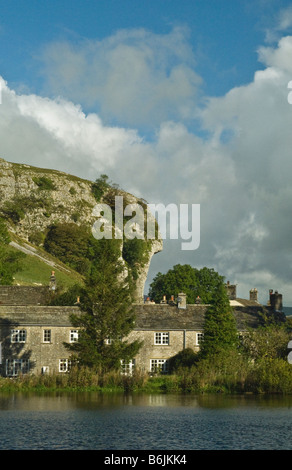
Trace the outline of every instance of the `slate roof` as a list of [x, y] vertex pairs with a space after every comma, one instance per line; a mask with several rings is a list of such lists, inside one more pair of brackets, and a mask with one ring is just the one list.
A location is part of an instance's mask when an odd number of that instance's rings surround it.
[[18, 306], [20, 305], [12, 306], [9, 305], [5, 306], [0, 305], [0, 324], [15, 326], [20, 325], [27, 326], [42, 325], [49, 326], [72, 326], [69, 318], [71, 313], [77, 313], [81, 310], [77, 307], [51, 306], [40, 306], [30, 305]]
[[[163, 304], [136, 304], [134, 308], [136, 316], [135, 330], [189, 330], [202, 331], [204, 327], [205, 314], [209, 305], [187, 305], [186, 309], [179, 308], [175, 305]], [[79, 307], [62, 306], [18, 305], [13, 306], [9, 305], [0, 305], [0, 324], [5, 325], [23, 325], [31, 326], [35, 325], [58, 326], [71, 326], [70, 318], [70, 314], [80, 312]], [[243, 332], [249, 328], [257, 328], [261, 323], [261, 316], [259, 312], [264, 312], [268, 315], [272, 315], [277, 319], [281, 321], [285, 320], [285, 315], [280, 312], [274, 312], [270, 309], [254, 302], [247, 301], [239, 299], [241, 306], [233, 307], [238, 330]]]
[[[164, 330], [176, 330], [181, 329], [202, 331], [204, 326], [205, 314], [209, 305], [187, 305], [186, 309], [181, 309], [176, 306], [172, 306], [167, 304], [137, 304], [135, 307], [136, 320], [135, 327], [136, 330], [155, 330], [159, 329]], [[280, 321], [285, 321], [285, 315], [280, 312], [274, 312], [269, 308], [248, 300], [242, 299], [238, 299], [239, 306], [234, 306], [233, 309], [238, 331], [245, 331], [250, 328], [254, 328], [259, 327], [262, 323], [261, 313], [265, 312], [267, 315], [271, 315]]]

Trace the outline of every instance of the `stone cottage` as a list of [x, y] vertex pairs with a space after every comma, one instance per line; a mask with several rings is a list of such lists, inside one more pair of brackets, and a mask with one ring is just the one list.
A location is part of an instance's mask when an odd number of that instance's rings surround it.
[[[48, 287], [19, 286], [0, 286], [0, 375], [14, 377], [20, 374], [65, 373], [70, 369], [70, 353], [62, 344], [78, 341], [78, 330], [74, 329], [70, 322], [70, 314], [80, 312], [79, 306], [48, 306], [49, 300], [52, 291], [55, 287], [53, 275]], [[208, 306], [201, 304], [199, 300], [193, 305], [186, 304], [186, 294], [180, 293], [178, 298], [167, 303], [165, 298], [158, 304], [154, 304], [147, 300], [143, 303], [135, 303], [136, 320], [135, 327], [129, 336], [129, 340], [138, 339], [143, 340], [143, 345], [137, 356], [128, 364], [122, 364], [123, 372], [130, 373], [134, 367], [150, 373], [159, 370], [167, 372], [168, 360], [173, 356], [185, 348], [191, 348], [195, 351], [199, 350], [204, 331], [204, 317]], [[239, 332], [244, 332], [247, 328], [259, 326], [259, 312], [267, 309], [284, 320], [285, 315], [280, 312], [282, 305], [282, 298], [281, 294], [270, 292], [270, 298], [269, 305], [265, 307], [258, 303], [256, 289], [251, 289], [249, 300], [236, 298], [236, 286], [231, 286], [228, 282], [226, 286], [236, 320]]]

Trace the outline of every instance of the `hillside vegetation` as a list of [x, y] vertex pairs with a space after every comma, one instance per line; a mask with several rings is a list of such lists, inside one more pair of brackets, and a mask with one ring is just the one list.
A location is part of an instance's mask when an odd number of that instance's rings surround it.
[[[51, 269], [55, 271], [59, 284], [65, 287], [81, 282], [90, 270], [92, 227], [96, 219], [94, 209], [97, 203], [106, 203], [114, 210], [115, 196], [122, 196], [124, 205], [138, 203], [145, 206], [145, 202], [122, 190], [108, 180], [106, 175], [99, 176], [94, 182], [72, 175], [54, 170], [13, 163], [0, 159], [0, 217], [6, 224], [11, 240], [9, 248], [12, 253], [18, 250], [22, 253], [22, 269], [14, 272], [14, 284], [47, 284]], [[153, 255], [163, 248], [157, 232], [157, 240], [153, 241], [124, 239], [120, 241], [120, 250], [125, 269], [136, 288], [135, 299], [142, 299], [150, 262]], [[130, 218], [124, 218], [125, 224]]]

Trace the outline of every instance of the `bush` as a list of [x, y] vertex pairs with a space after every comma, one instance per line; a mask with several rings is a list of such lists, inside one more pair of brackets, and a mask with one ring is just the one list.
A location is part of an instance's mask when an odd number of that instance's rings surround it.
[[43, 232], [37, 231], [39, 232], [34, 232], [28, 236], [30, 237], [28, 238], [30, 242], [37, 246], [39, 246], [44, 243], [45, 236]]
[[197, 354], [190, 348], [186, 348], [168, 360], [170, 373], [172, 373], [182, 368], [189, 368], [194, 365], [197, 359]]
[[282, 393], [280, 394], [292, 393], [292, 366], [286, 360], [278, 358], [279, 359], [274, 359], [266, 358], [268, 359], [263, 359], [254, 364], [249, 373], [246, 380], [246, 390], [255, 393]]
[[25, 212], [23, 208], [15, 202], [11, 201], [7, 201], [1, 210], [2, 214], [9, 219], [15, 224], [16, 224], [25, 217]]
[[96, 180], [92, 185], [92, 192], [97, 202], [99, 202], [104, 194], [109, 188], [108, 177], [107, 175], [101, 175], [100, 177], [96, 179]]
[[39, 188], [41, 190], [55, 190], [56, 188], [54, 184], [50, 178], [43, 176], [41, 177], [34, 177], [32, 178], [35, 183]]

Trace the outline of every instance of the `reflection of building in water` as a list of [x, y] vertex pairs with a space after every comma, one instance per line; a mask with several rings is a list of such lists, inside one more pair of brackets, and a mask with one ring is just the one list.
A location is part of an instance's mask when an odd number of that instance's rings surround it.
[[[70, 352], [65, 348], [63, 343], [72, 343], [78, 341], [78, 329], [71, 327], [70, 318], [71, 313], [81, 314], [79, 298], [74, 306], [49, 306], [50, 300], [56, 289], [55, 273], [53, 271], [48, 286], [0, 286], [0, 373], [4, 376], [16, 376], [20, 373], [66, 373], [70, 368]], [[138, 339], [143, 341], [143, 345], [137, 356], [128, 363], [121, 364], [122, 372], [131, 374], [134, 368], [153, 374], [157, 372], [168, 373], [168, 359], [187, 347], [198, 351], [204, 336], [204, 318], [209, 305], [204, 305], [198, 297], [193, 305], [188, 304], [185, 293], [179, 293], [176, 299], [173, 295], [169, 300], [164, 295], [161, 303], [156, 304], [147, 299], [144, 304], [134, 304], [136, 316], [135, 327], [128, 337], [129, 341]], [[282, 295], [277, 292], [270, 291], [269, 304], [265, 306], [259, 304], [257, 289], [251, 289], [249, 300], [237, 298], [236, 287], [228, 282], [226, 287], [239, 332], [258, 326], [260, 319], [260, 311], [284, 321], [285, 316], [282, 312]]]

